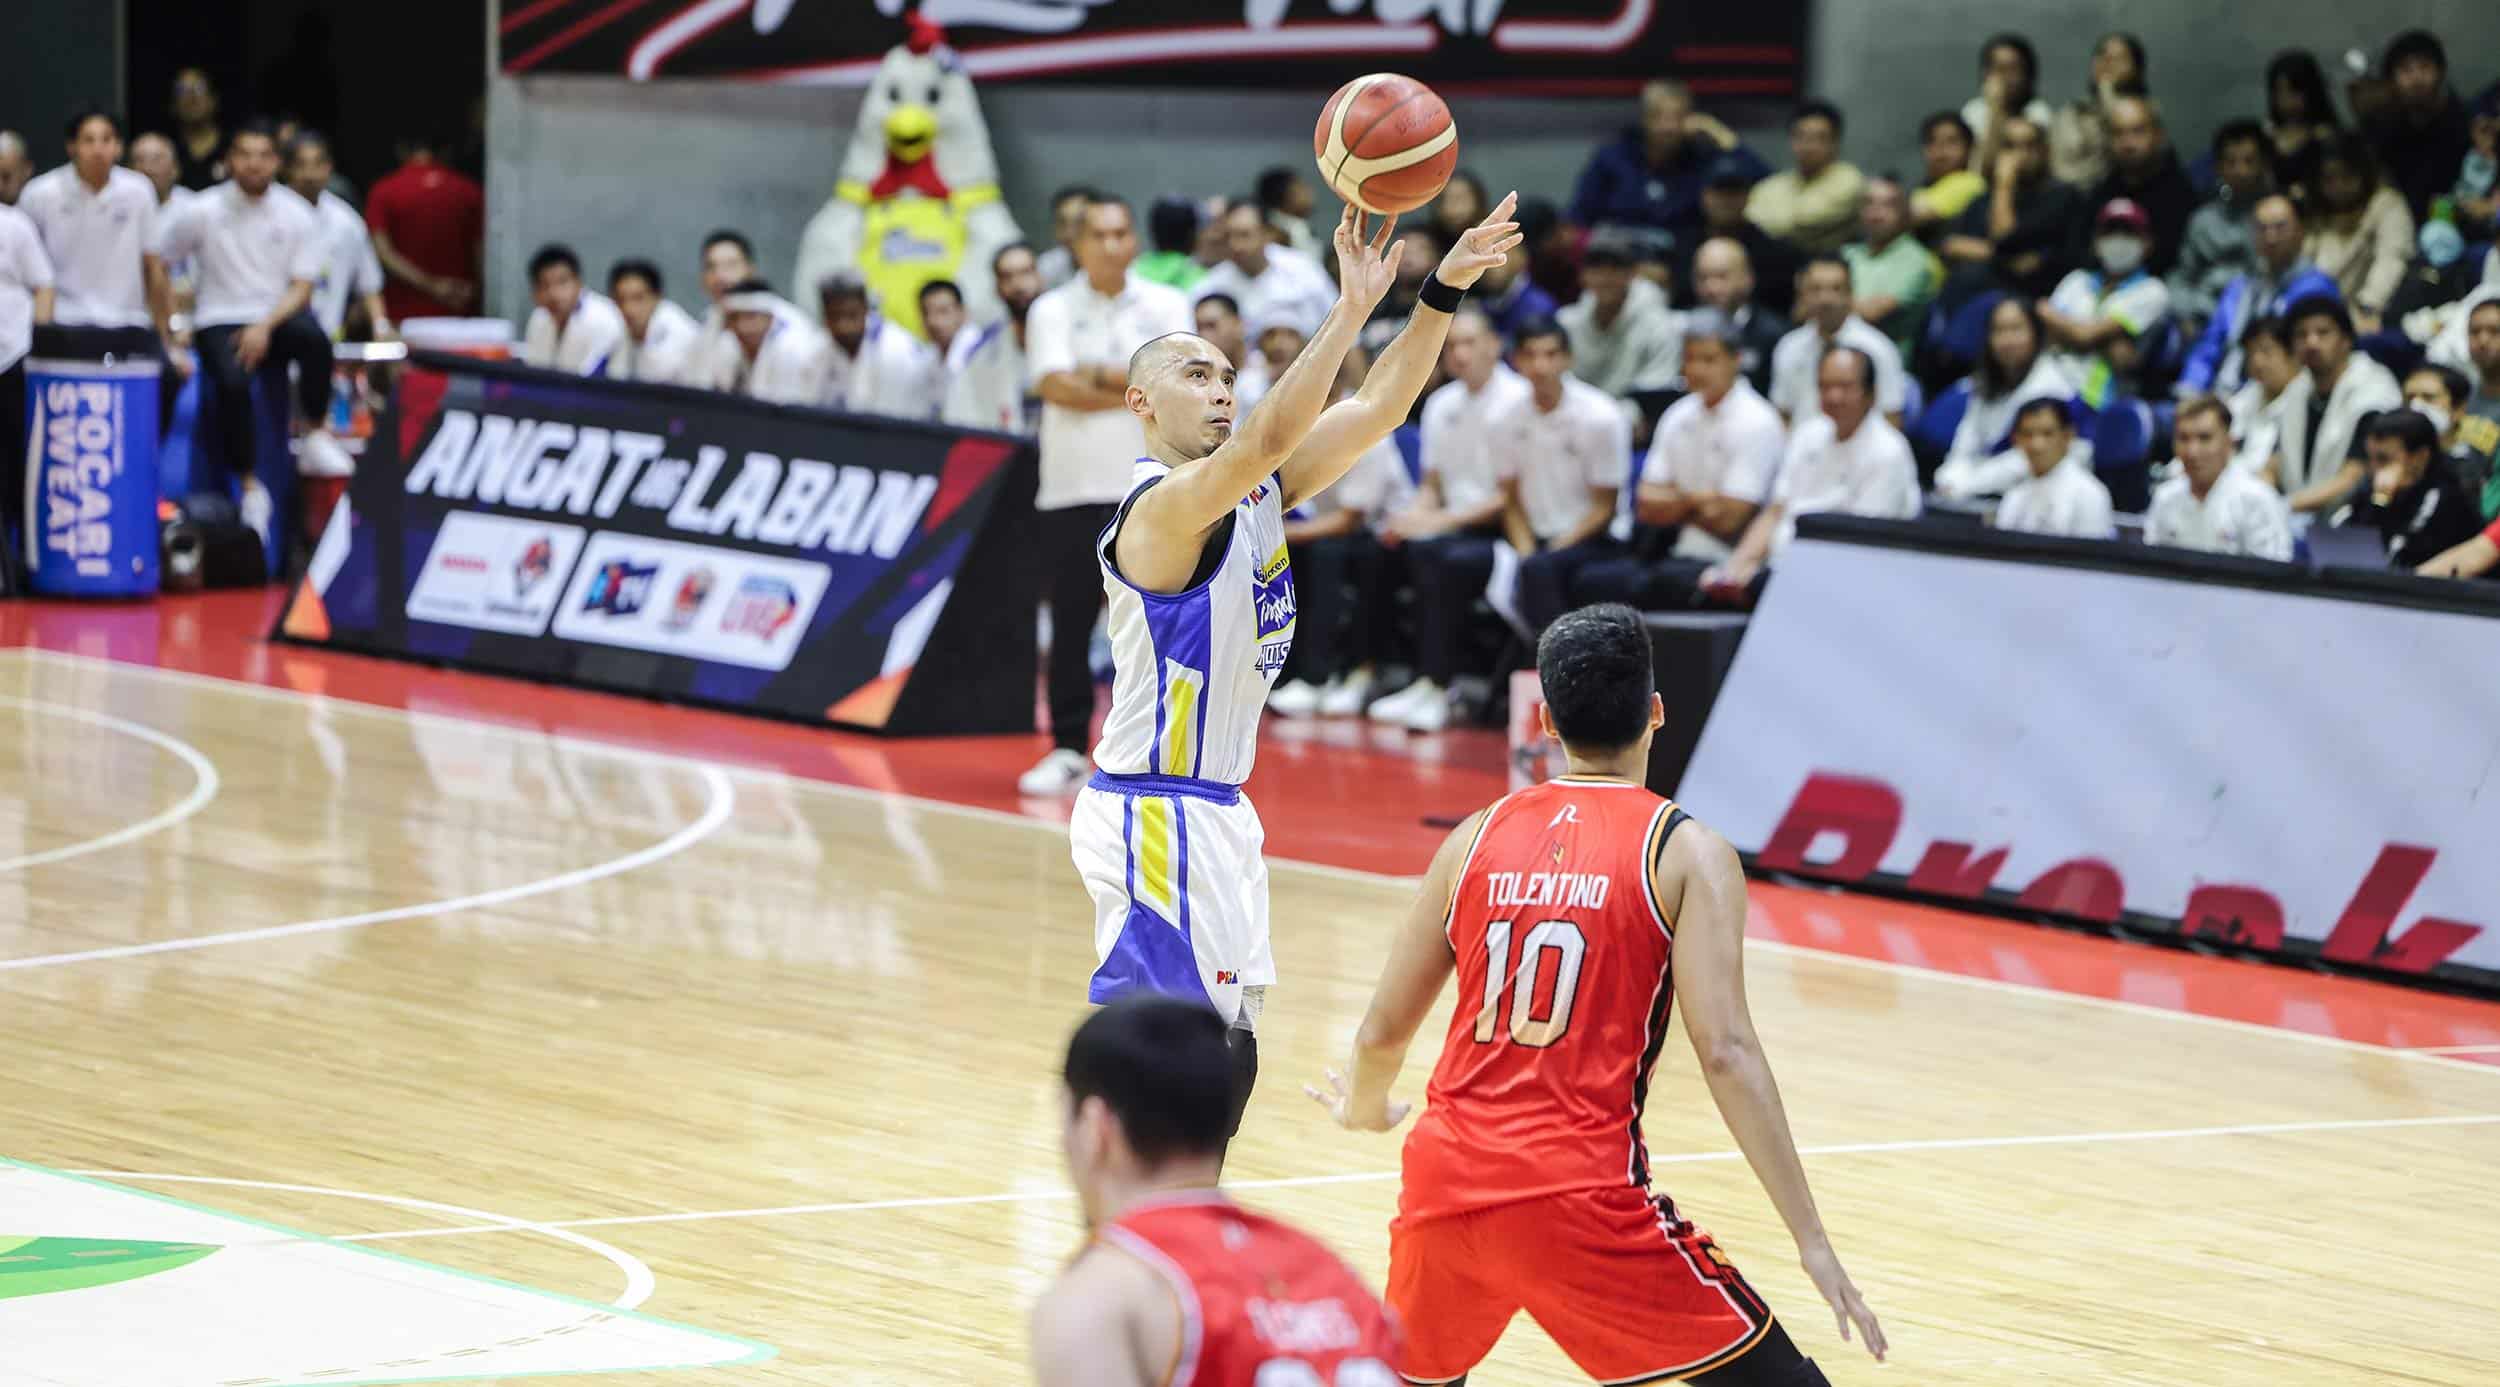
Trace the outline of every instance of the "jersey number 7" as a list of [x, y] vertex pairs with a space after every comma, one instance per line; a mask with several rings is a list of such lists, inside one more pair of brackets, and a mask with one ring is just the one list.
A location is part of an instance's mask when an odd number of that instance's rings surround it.
[[[1487, 966], [1485, 992], [1473, 1036], [1477, 1043], [1493, 1043], [1499, 1031], [1506, 982], [1510, 1001], [1508, 1036], [1515, 1044], [1544, 1049], [1562, 1038], [1569, 1027], [1586, 948], [1586, 939], [1577, 925], [1569, 920], [1549, 920], [1533, 925], [1520, 941], [1517, 972], [1512, 976], [1513, 921], [1503, 920], [1488, 924], [1486, 939]], [[1533, 1013], [1548, 957], [1554, 970], [1550, 1014], [1540, 1020]]]

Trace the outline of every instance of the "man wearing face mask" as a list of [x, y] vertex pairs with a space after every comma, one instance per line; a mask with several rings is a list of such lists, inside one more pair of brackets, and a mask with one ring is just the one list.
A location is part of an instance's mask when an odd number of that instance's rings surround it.
[[2249, 323], [2260, 317], [2284, 313], [2294, 301], [2314, 296], [2341, 299], [2335, 281], [2306, 260], [2303, 254], [2305, 226], [2297, 205], [2288, 197], [2275, 193], [2259, 199], [2250, 217], [2258, 260], [2251, 269], [2231, 280], [2220, 296], [2207, 326], [2186, 358], [2176, 392], [2180, 398], [2209, 391], [2226, 395], [2237, 389], [2245, 376], [2241, 337]]
[[2472, 389], [2464, 374], [2446, 366], [2426, 363], [2406, 376], [2403, 385], [2406, 406], [2429, 419], [2437, 430], [2440, 455], [2471, 497], [2478, 498], [2478, 514], [2487, 521], [2500, 511], [2500, 487], [2492, 486], [2494, 445], [2500, 441], [2500, 429], [2489, 420], [2465, 413]]
[[2160, 326], [2169, 313], [2168, 290], [2146, 267], [2153, 233], [2145, 210], [2123, 197], [2105, 204], [2096, 220], [2093, 250], [2100, 268], [2071, 271], [2040, 309], [2041, 322], [2053, 348], [2051, 357], [2085, 403], [2097, 409], [2134, 384], [2144, 338]]

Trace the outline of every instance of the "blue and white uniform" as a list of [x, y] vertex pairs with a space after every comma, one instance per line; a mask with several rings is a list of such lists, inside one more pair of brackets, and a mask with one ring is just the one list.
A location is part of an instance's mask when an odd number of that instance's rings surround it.
[[1138, 989], [1204, 1000], [1242, 1026], [1255, 1022], [1257, 992], [1245, 1014], [1244, 988], [1263, 989], [1274, 981], [1262, 823], [1239, 789], [1252, 770], [1260, 715], [1292, 643], [1296, 604], [1286, 547], [1281, 483], [1273, 476], [1240, 502], [1186, 590], [1168, 595], [1145, 591], [1121, 576], [1114, 555], [1115, 538], [1137, 498], [1173, 470], [1153, 459], [1139, 459], [1118, 516], [1098, 540], [1115, 668], [1112, 707], [1094, 757], [1098, 770], [1077, 800], [1071, 826], [1071, 853], [1093, 899], [1098, 959], [1088, 995], [1098, 1004]]

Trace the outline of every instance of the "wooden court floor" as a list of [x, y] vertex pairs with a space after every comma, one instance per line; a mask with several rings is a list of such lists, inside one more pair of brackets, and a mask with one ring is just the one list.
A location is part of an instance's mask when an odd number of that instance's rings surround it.
[[[462, 1270], [604, 1302], [774, 1345], [769, 1361], [641, 1379], [699, 1384], [1024, 1381], [1023, 1312], [1080, 1238], [1061, 1180], [1053, 1064], [1083, 1004], [1090, 916], [1057, 829], [1011, 818], [471, 723], [11, 650], [0, 669], [0, 1156], [61, 1170], [125, 1173], [129, 1185]], [[2500, 1068], [1764, 945], [1749, 957], [1751, 999], [1836, 1244], [1894, 1341], [1888, 1367], [1841, 1344], [1710, 1106], [1677, 1031], [1654, 1087], [1648, 1125], [1662, 1184], [1725, 1245], [1836, 1384], [2492, 1384], [2500, 1369]], [[1395, 1140], [1338, 1133], [1297, 1089], [1342, 1054], [1408, 890], [1400, 881], [1278, 863], [1273, 878], [1280, 986], [1266, 1012], [1263, 1086], [1230, 1169], [1241, 1198], [1311, 1226], [1377, 1281], [1395, 1192]], [[1579, 1380], [1525, 1320], [1475, 1379], [1505, 1385]], [[622, 1260], [549, 1235], [550, 1226], [610, 1245]]]

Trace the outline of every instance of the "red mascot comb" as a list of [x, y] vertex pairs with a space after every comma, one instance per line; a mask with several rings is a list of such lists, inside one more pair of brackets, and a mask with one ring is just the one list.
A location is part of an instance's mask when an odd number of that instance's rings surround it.
[[921, 12], [915, 10], [905, 16], [908, 33], [906, 43], [908, 50], [916, 55], [926, 55], [945, 42], [945, 36], [942, 27], [926, 18]]

